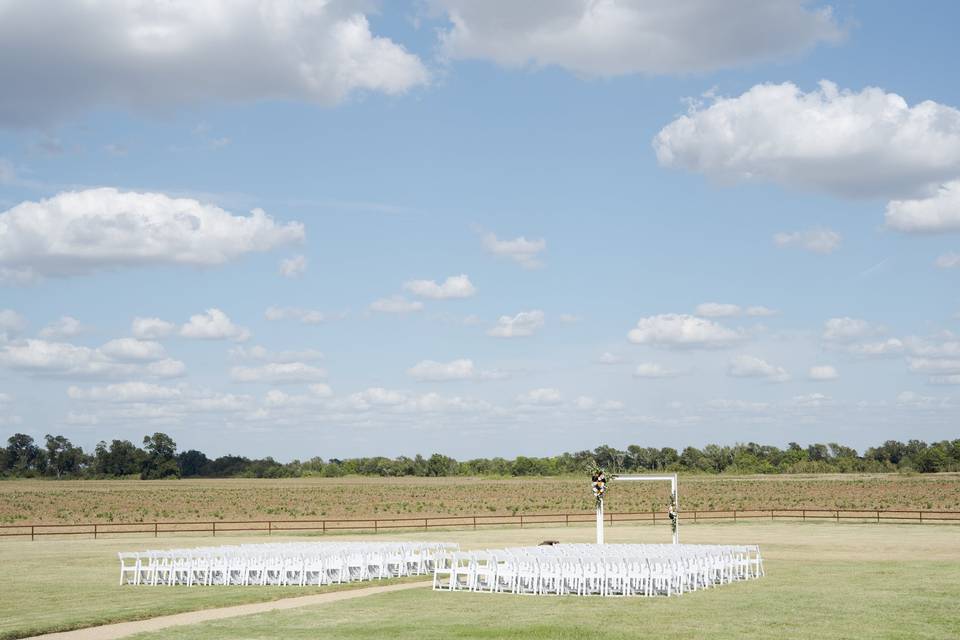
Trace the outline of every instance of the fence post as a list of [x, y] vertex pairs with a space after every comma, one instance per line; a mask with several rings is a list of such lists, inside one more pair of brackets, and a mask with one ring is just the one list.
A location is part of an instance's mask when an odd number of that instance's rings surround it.
[[154, 530], [155, 538], [158, 537], [158, 524], [156, 521], [154, 524]]
[[880, 512], [881, 511], [877, 510], [876, 514], [877, 520], [878, 525], [880, 522]]
[[835, 513], [836, 515], [836, 522], [839, 523], [839, 509], [837, 509]]
[[770, 512], [771, 521], [775, 520], [774, 519], [774, 510], [771, 509]]
[[805, 521], [805, 509], [803, 509], [802, 512], [802, 521], [806, 522]]
[[477, 520], [476, 516], [473, 516], [473, 529], [476, 530], [477, 526]]
[[272, 535], [272, 521], [268, 521], [268, 535]]
[[521, 513], [520, 518], [520, 527], [522, 530], [523, 526], [523, 516]]
[[216, 521], [212, 522], [212, 532], [214, 538], [216, 535]]
[[652, 511], [653, 517], [653, 524], [656, 524], [656, 511], [654, 510]]
[[733, 511], [733, 517], [735, 523], [737, 520], [737, 512], [735, 508]]
[[424, 518], [424, 527], [425, 531], [428, 530], [428, 519], [426, 518]]
[[325, 534], [326, 532], [326, 520], [323, 520], [322, 523], [322, 533]]
[[917, 512], [919, 513], [919, 521], [922, 525], [923, 520], [922, 519], [923, 511], [921, 510]]
[[698, 511], [694, 510], [694, 522], [696, 525], [697, 521], [697, 512]]
[[98, 530], [98, 526], [96, 523], [92, 526], [94, 527], [93, 532], [95, 541], [97, 538]]
[[35, 532], [34, 527], [32, 524], [30, 528], [31, 530], [31, 534], [30, 532], [31, 537], [31, 541], [34, 541], [35, 539]]
[[565, 516], [565, 526], [569, 526], [569, 513], [566, 513]]

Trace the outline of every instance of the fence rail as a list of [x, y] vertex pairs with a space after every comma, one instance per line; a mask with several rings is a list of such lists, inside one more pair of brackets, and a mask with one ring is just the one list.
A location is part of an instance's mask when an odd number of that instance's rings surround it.
[[[573, 524], [595, 522], [595, 512], [540, 514], [443, 516], [412, 518], [329, 519], [315, 520], [275, 520], [152, 522], [51, 524], [16, 524], [0, 525], [0, 537], [27, 537], [85, 535], [95, 539], [104, 535], [139, 534], [157, 537], [161, 534], [204, 533], [213, 535], [235, 532], [258, 532], [268, 534], [290, 532], [330, 533], [340, 531], [387, 531], [399, 529], [464, 528], [476, 529], [485, 526], [523, 526], [546, 524]], [[960, 511], [848, 509], [807, 508], [803, 509], [699, 510], [680, 512], [683, 524], [720, 520], [734, 521], [764, 519], [825, 520], [876, 523], [947, 523], [960, 524]], [[653, 524], [669, 524], [666, 515], [651, 512], [606, 512], [605, 519], [606, 524], [646, 522]]]

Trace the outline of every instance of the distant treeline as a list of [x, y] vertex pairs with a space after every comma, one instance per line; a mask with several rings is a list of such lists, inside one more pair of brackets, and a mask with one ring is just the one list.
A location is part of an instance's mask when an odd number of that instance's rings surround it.
[[144, 437], [141, 448], [126, 440], [101, 441], [90, 454], [61, 435], [47, 435], [42, 446], [27, 434], [14, 434], [0, 450], [0, 477], [103, 478], [221, 478], [244, 477], [269, 478], [358, 475], [392, 477], [405, 476], [545, 476], [585, 473], [596, 465], [610, 472], [635, 472], [656, 471], [706, 473], [752, 474], [915, 471], [920, 472], [960, 471], [960, 439], [929, 444], [918, 440], [902, 442], [890, 440], [859, 455], [855, 449], [835, 443], [804, 446], [791, 442], [785, 449], [752, 443], [727, 446], [711, 444], [699, 449], [691, 446], [681, 450], [630, 445], [624, 451], [605, 445], [593, 449], [549, 457], [481, 458], [462, 461], [437, 453], [427, 457], [418, 454], [414, 457], [314, 458], [281, 463], [268, 456], [259, 460], [230, 454], [212, 459], [198, 449], [179, 452], [171, 436], [159, 432]]

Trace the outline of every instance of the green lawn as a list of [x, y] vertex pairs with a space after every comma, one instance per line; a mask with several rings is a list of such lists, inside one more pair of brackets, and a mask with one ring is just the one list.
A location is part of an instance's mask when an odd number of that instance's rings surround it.
[[[960, 637], [960, 526], [755, 522], [686, 526], [681, 530], [685, 542], [760, 543], [767, 567], [767, 578], [667, 599], [546, 597], [412, 591], [169, 629], [156, 634], [156, 638], [361, 638], [579, 638], [595, 635], [606, 640], [654, 634], [682, 638], [947, 638]], [[0, 584], [0, 637], [15, 637], [36, 631], [79, 627], [109, 620], [142, 618], [167, 613], [318, 592], [293, 588], [138, 588], [117, 586], [115, 551], [153, 547], [157, 540], [0, 542], [0, 562], [8, 575]], [[457, 540], [466, 548], [527, 544], [547, 539], [575, 542], [591, 540], [590, 526], [565, 527], [412, 533], [377, 537]], [[617, 525], [607, 529], [608, 542], [668, 540], [667, 527]], [[159, 539], [166, 546], [212, 544], [211, 538]]]

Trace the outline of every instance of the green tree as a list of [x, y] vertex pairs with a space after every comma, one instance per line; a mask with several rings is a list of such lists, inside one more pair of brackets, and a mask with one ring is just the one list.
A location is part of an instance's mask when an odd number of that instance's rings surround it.
[[55, 474], [59, 480], [63, 474], [72, 474], [78, 472], [84, 460], [83, 448], [76, 447], [65, 437], [61, 435], [53, 436], [48, 433], [45, 437], [47, 457], [47, 470]]
[[157, 432], [150, 436], [144, 436], [143, 443], [146, 455], [141, 467], [141, 479], [160, 479], [168, 477], [179, 477], [179, 471], [176, 458], [176, 443], [170, 436], [161, 432]]

